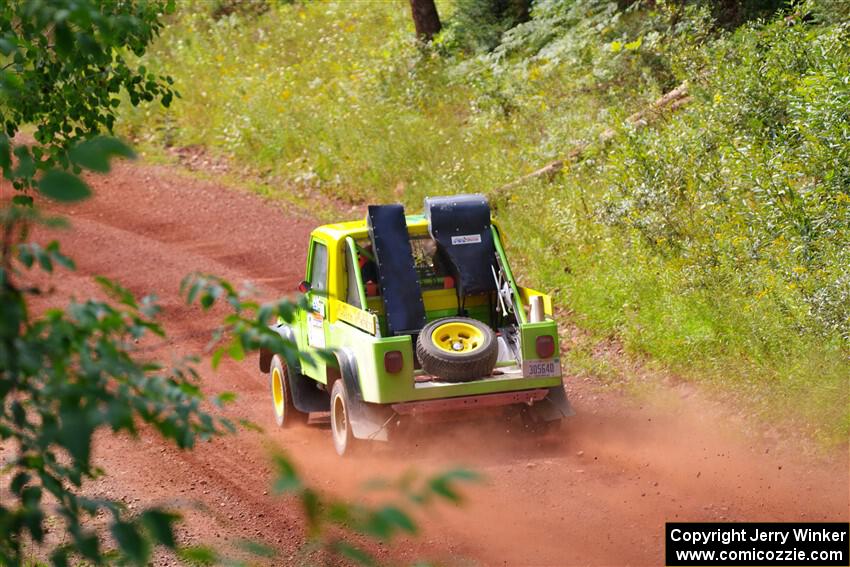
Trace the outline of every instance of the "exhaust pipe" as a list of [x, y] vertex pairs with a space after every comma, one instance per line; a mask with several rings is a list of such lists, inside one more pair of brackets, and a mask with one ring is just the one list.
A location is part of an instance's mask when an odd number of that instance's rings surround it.
[[529, 301], [530, 305], [529, 322], [534, 323], [543, 321], [545, 317], [542, 296], [537, 295], [530, 297]]

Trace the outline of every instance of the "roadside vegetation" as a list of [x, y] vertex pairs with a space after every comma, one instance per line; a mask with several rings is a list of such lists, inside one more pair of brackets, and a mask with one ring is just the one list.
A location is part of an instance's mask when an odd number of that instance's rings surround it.
[[[791, 417], [827, 443], [845, 441], [850, 427], [848, 388], [850, 341], [850, 3], [840, 1], [778, 2], [536, 0], [527, 15], [510, 11], [511, 2], [460, 0], [437, 2], [443, 29], [427, 44], [415, 39], [408, 2], [189, 3], [177, 12], [143, 61], [156, 72], [173, 76], [180, 96], [169, 109], [141, 107], [125, 113], [120, 127], [138, 141], [157, 146], [198, 146], [250, 168], [271, 196], [361, 203], [399, 201], [418, 211], [424, 196], [461, 192], [486, 192], [515, 240], [509, 244], [531, 283], [555, 292], [558, 300], [595, 339], [577, 344], [570, 356], [575, 372], [599, 372], [592, 345], [600, 339], [617, 339], [633, 354], [679, 376], [715, 385], [751, 403], [769, 418]], [[685, 82], [687, 95], [678, 108], [653, 117], [646, 128], [625, 119]], [[557, 159], [566, 159], [562, 171], [497, 189]]]

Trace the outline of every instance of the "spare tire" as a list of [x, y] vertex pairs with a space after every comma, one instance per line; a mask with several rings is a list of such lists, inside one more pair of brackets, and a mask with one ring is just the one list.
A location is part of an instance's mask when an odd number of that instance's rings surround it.
[[466, 382], [490, 375], [497, 361], [498, 355], [498, 343], [495, 333], [486, 325], [474, 319], [461, 317], [452, 317], [436, 320], [426, 325], [419, 334], [417, 345], [417, 355], [424, 371], [447, 382]]

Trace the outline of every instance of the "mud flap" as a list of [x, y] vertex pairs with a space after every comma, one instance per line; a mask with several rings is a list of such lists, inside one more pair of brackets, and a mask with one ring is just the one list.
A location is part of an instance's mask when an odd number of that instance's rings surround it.
[[569, 401], [563, 386], [549, 388], [549, 392], [545, 398], [528, 409], [537, 421], [552, 421], [576, 415]]
[[318, 388], [316, 381], [297, 372], [288, 372], [290, 391], [292, 398], [293, 404], [297, 410], [305, 413], [316, 412], [325, 412], [329, 411], [330, 405], [330, 397], [327, 392]]
[[389, 425], [395, 415], [391, 408], [379, 405], [366, 403], [358, 400], [351, 400], [349, 411], [349, 417], [352, 428], [352, 432], [355, 438], [373, 440], [384, 441], [388, 441], [388, 431]]
[[351, 352], [347, 349], [343, 349], [335, 353], [348, 400], [348, 418], [352, 428], [352, 433], [355, 438], [382, 441], [388, 441], [388, 427], [395, 413], [390, 407], [364, 402], [360, 391], [356, 360]]

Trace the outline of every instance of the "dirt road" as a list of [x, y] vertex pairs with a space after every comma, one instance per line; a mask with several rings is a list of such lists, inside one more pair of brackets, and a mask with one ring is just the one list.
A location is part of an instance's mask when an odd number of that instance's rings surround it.
[[[187, 511], [183, 540], [225, 546], [243, 536], [259, 539], [281, 549], [279, 564], [298, 563], [303, 536], [295, 504], [270, 496], [270, 449], [283, 448], [297, 461], [309, 483], [333, 493], [354, 498], [368, 478], [391, 478], [411, 469], [424, 473], [462, 464], [484, 473], [485, 482], [466, 491], [467, 503], [461, 510], [443, 506], [423, 511], [421, 536], [378, 551], [382, 557], [405, 561], [419, 556], [458, 564], [505, 565], [658, 565], [663, 563], [663, 527], [666, 520], [848, 520], [848, 465], [846, 449], [826, 456], [807, 453], [798, 440], [786, 441], [765, 433], [688, 387], [647, 387], [639, 397], [617, 394], [591, 381], [568, 381], [568, 389], [578, 413], [556, 437], [541, 440], [508, 433], [501, 424], [435, 427], [404, 449], [381, 445], [352, 461], [336, 457], [326, 428], [310, 427], [283, 431], [274, 429], [267, 383], [252, 359], [242, 363], [224, 362], [216, 372], [202, 364], [203, 384], [208, 392], [235, 391], [239, 398], [227, 413], [252, 420], [267, 428], [265, 434], [248, 432], [202, 445], [196, 452], [179, 452], [148, 434], [138, 441], [103, 436], [95, 453], [110, 475], [91, 486], [92, 492], [122, 498], [134, 506], [165, 502]], [[94, 293], [91, 275], [101, 274], [118, 279], [139, 295], [156, 293], [163, 307], [163, 321], [172, 341], [159, 355], [201, 353], [218, 318], [184, 306], [176, 294], [182, 276], [195, 270], [219, 274], [236, 283], [251, 279], [267, 298], [292, 292], [302, 275], [308, 234], [314, 223], [253, 196], [211, 183], [188, 179], [172, 168], [123, 164], [107, 177], [93, 179], [97, 197], [83, 204], [59, 209], [70, 217], [74, 228], [62, 236], [64, 250], [77, 260], [78, 272], [53, 277], [56, 292], [49, 301]]]

